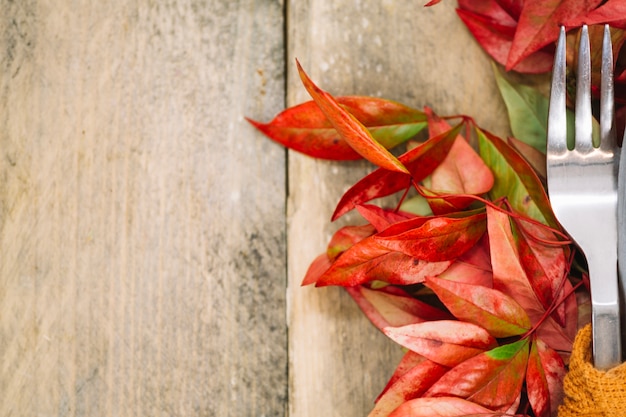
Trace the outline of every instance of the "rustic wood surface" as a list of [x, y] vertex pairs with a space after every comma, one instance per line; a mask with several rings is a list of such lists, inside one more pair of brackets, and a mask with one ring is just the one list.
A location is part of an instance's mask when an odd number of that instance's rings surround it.
[[328, 163], [288, 152], [252, 130], [243, 116], [266, 121], [285, 107], [308, 99], [295, 74], [295, 57], [320, 86], [337, 95], [363, 94], [394, 99], [415, 107], [430, 106], [442, 114], [471, 113], [480, 124], [499, 133], [506, 132], [506, 117], [493, 80], [491, 64], [466, 31], [448, 0], [425, 10], [420, 2], [393, 0], [121, 0], [114, 2], [78, 1], [0, 0], [0, 65], [0, 416], [366, 416], [401, 355], [400, 349], [374, 330], [342, 289], [299, 286], [309, 262], [322, 251], [338, 224], [329, 224], [329, 216], [345, 187], [372, 168], [364, 163]]

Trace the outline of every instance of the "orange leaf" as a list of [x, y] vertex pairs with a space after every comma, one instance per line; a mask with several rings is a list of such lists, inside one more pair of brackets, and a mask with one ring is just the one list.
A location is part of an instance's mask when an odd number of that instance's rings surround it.
[[358, 154], [378, 166], [394, 172], [409, 173], [406, 167], [399, 161], [384, 147], [374, 139], [369, 131], [352, 115], [343, 108], [339, 104], [330, 94], [317, 87], [304, 71], [298, 61], [297, 63], [298, 71], [301, 79], [306, 89], [336, 130]]

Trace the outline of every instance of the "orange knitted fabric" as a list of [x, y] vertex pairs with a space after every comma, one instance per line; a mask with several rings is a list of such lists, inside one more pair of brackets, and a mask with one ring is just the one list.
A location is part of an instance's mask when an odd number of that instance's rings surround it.
[[587, 325], [579, 331], [574, 342], [572, 354], [570, 360], [570, 369], [564, 380], [564, 386], [565, 396], [563, 404], [559, 407], [558, 417], [603, 417], [626, 416], [626, 363], [607, 371], [600, 371], [594, 368], [591, 362], [592, 357], [591, 348], [592, 341], [591, 326]]

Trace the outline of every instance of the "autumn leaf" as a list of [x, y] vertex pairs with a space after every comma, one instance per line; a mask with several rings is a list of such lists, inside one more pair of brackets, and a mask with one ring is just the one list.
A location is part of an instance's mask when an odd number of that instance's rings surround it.
[[506, 196], [508, 202], [517, 212], [558, 229], [560, 227], [553, 213], [546, 193], [540, 180], [530, 165], [509, 145], [501, 139], [486, 131], [477, 128], [477, 132], [479, 148], [479, 153], [494, 174], [495, 181], [490, 193], [491, 200], [497, 200]]
[[533, 53], [556, 40], [559, 32], [559, 27], [562, 23], [573, 19], [578, 16], [586, 15], [600, 4], [603, 0], [525, 0], [523, 6], [507, 62], [506, 69], [511, 70], [521, 61]]
[[439, 397], [435, 398], [417, 398], [406, 402], [392, 412], [388, 417], [456, 417], [479, 416], [496, 416], [492, 410], [481, 406], [470, 401], [455, 397]]
[[[528, 144], [541, 152], [545, 153], [546, 149], [547, 125], [549, 100], [536, 89], [530, 86], [514, 82], [506, 77], [499, 69], [494, 66], [494, 71], [495, 77], [499, 90], [507, 108], [512, 132], [515, 138], [520, 140]], [[568, 132], [570, 137], [573, 137], [574, 125], [574, 121], [572, 112], [568, 110]]]
[[376, 242], [386, 248], [407, 254], [416, 258], [432, 262], [445, 261], [455, 259], [473, 247], [483, 235], [485, 231], [486, 219], [484, 211], [479, 211], [463, 213], [458, 217], [433, 216], [422, 221], [418, 218], [396, 223], [373, 237]]
[[[277, 115], [271, 122], [265, 124], [247, 118], [250, 123], [271, 139], [286, 147], [305, 154], [315, 158], [335, 160], [352, 160], [362, 158], [338, 133], [314, 101], [309, 101], [285, 110]], [[337, 103], [366, 127], [376, 141], [386, 148], [390, 149], [417, 135], [426, 125], [424, 113], [393, 101], [377, 98], [356, 96], [336, 97]]]
[[563, 389], [562, 385], [566, 370], [564, 363], [560, 356], [552, 349], [539, 339], [534, 339], [531, 344], [526, 376], [527, 395], [532, 408], [537, 417], [549, 417], [556, 414], [557, 409], [563, 398]]
[[[568, 264], [563, 246], [545, 244], [540, 241], [551, 241], [556, 243], [557, 237], [550, 230], [520, 219], [515, 219], [512, 225], [513, 236], [517, 244], [520, 262], [537, 297], [546, 310], [550, 309], [554, 302], [560, 299], [563, 295], [563, 282], [568, 272]], [[553, 316], [560, 325], [565, 326], [565, 304], [559, 304], [555, 310]]]
[[[427, 179], [428, 196], [447, 195], [440, 198], [429, 198], [428, 201], [434, 214], [444, 214], [462, 210], [476, 200], [466, 195], [480, 195], [489, 191], [493, 185], [494, 179], [493, 174], [463, 136], [458, 135], [445, 158]], [[431, 111], [426, 109], [430, 136], [435, 136], [446, 132], [451, 129], [450, 125]]]
[[297, 63], [298, 71], [301, 79], [306, 89], [332, 125], [351, 147], [360, 155], [374, 164], [390, 171], [404, 173], [410, 173], [407, 169], [401, 162], [379, 143], [375, 140], [365, 126], [358, 121], [354, 116], [347, 111], [328, 93], [317, 87], [304, 71], [298, 61]]
[[584, 24], [591, 25], [596, 25], [609, 23], [614, 27], [622, 29], [626, 29], [626, 2], [617, 0], [606, 1], [606, 2], [596, 9], [586, 14], [580, 15], [562, 23], [568, 27], [579, 27]]
[[398, 327], [416, 323], [420, 323], [429, 320], [442, 320], [451, 318], [449, 314], [411, 296], [401, 289], [393, 287], [387, 287], [375, 290], [366, 287], [362, 285], [351, 287], [346, 287], [347, 291], [355, 301], [360, 308], [369, 319], [377, 328], [381, 329], [391, 326]]
[[475, 324], [485, 329], [493, 336], [499, 338], [521, 335], [527, 332], [531, 327], [530, 319], [523, 308], [511, 297], [495, 289], [481, 286], [450, 281], [441, 278], [427, 277], [425, 283], [428, 287], [434, 291], [442, 302], [455, 317], [462, 321]]
[[326, 253], [324, 253], [316, 257], [309, 266], [301, 284], [303, 286], [310, 285], [316, 283], [323, 274], [329, 269], [332, 264]]
[[375, 227], [371, 225], [367, 224], [358, 226], [348, 225], [341, 228], [335, 232], [328, 245], [326, 253], [330, 261], [334, 261], [337, 257], [355, 244], [372, 235], [376, 232]]
[[[571, 351], [573, 339], [576, 332], [576, 301], [572, 295], [565, 300], [565, 304], [567, 320], [564, 327], [557, 323], [550, 317], [545, 317], [546, 310], [541, 303], [532, 287], [520, 260], [520, 257], [512, 230], [509, 215], [487, 206], [488, 231], [493, 272], [494, 288], [514, 298], [523, 307], [533, 326], [539, 326], [536, 330], [538, 335], [552, 347], [564, 352]], [[567, 291], [572, 287], [567, 280], [563, 291]]]
[[529, 351], [527, 338], [501, 346], [475, 356], [465, 361], [453, 368], [441, 377], [423, 396], [427, 397], [459, 397], [495, 411], [507, 411], [518, 398], [522, 388], [527, 364]]
[[369, 282], [374, 280], [378, 280], [393, 284], [406, 285], [422, 282], [426, 276], [439, 274], [449, 266], [452, 261], [446, 260], [432, 262], [428, 260], [419, 259], [401, 252], [392, 250], [378, 242], [376, 238], [372, 236], [361, 241], [352, 246], [338, 257], [331, 266], [316, 282], [317, 286], [337, 285], [344, 286], [353, 286]]
[[378, 399], [374, 408], [367, 417], [386, 417], [400, 406], [408, 401], [419, 397], [435, 382], [450, 369], [448, 368], [429, 360], [425, 359], [404, 373], [395, 378], [392, 384], [389, 385]]
[[491, 265], [488, 250], [482, 242], [488, 236], [484, 236], [477, 244], [454, 261], [445, 271], [438, 275], [439, 278], [454, 282], [458, 282], [468, 284], [479, 285], [491, 288], [493, 285], [493, 274], [491, 270]]
[[[484, 50], [498, 63], [504, 66], [507, 64], [517, 25], [516, 21], [496, 0], [464, 0], [459, 2], [458, 15]], [[512, 69], [521, 73], [535, 74], [548, 72], [551, 68], [553, 59], [551, 54], [545, 51], [539, 50], [534, 52], [518, 63]]]
[[387, 327], [382, 330], [386, 335], [400, 345], [444, 366], [452, 367], [497, 345], [496, 340], [482, 327], [467, 322], [451, 320], [441, 320], [439, 321], [428, 321], [410, 324], [399, 327]]
[[408, 213], [395, 210], [384, 209], [374, 205], [358, 205], [356, 208], [359, 213], [366, 220], [379, 232], [384, 230], [392, 224], [415, 217], [415, 215]]
[[430, 137], [427, 141], [408, 151], [399, 157], [400, 162], [410, 171], [410, 176], [404, 173], [391, 171], [383, 169], [377, 169], [356, 183], [343, 195], [332, 216], [333, 221], [357, 206], [377, 198], [387, 196], [402, 190], [408, 189], [411, 185], [411, 181], [420, 181], [432, 173], [432, 172], [446, 156], [454, 141], [464, 124], [461, 123], [450, 130], [434, 137]]
[[546, 165], [546, 155], [542, 152], [524, 142], [510, 136], [507, 140], [508, 144], [520, 154], [528, 163], [533, 169], [543, 184], [547, 176]]

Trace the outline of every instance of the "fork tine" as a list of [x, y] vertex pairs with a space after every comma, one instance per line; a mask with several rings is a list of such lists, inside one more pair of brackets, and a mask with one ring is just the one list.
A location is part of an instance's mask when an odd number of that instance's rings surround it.
[[588, 153], [593, 150], [592, 135], [592, 120], [591, 97], [591, 75], [590, 52], [588, 29], [586, 25], [582, 27], [580, 39], [578, 61], [576, 91], [575, 118], [575, 148], [582, 153]]
[[549, 106], [547, 133], [547, 156], [562, 156], [568, 151], [567, 146], [567, 127], [566, 104], [566, 47], [565, 28], [561, 27], [554, 60]]
[[600, 145], [601, 149], [606, 150], [613, 149], [617, 147], [614, 120], [614, 94], [613, 71], [613, 58], [611, 36], [609, 25], [605, 25], [604, 30], [602, 51], [601, 74], [601, 92], [600, 115], [600, 134], [601, 140]]

